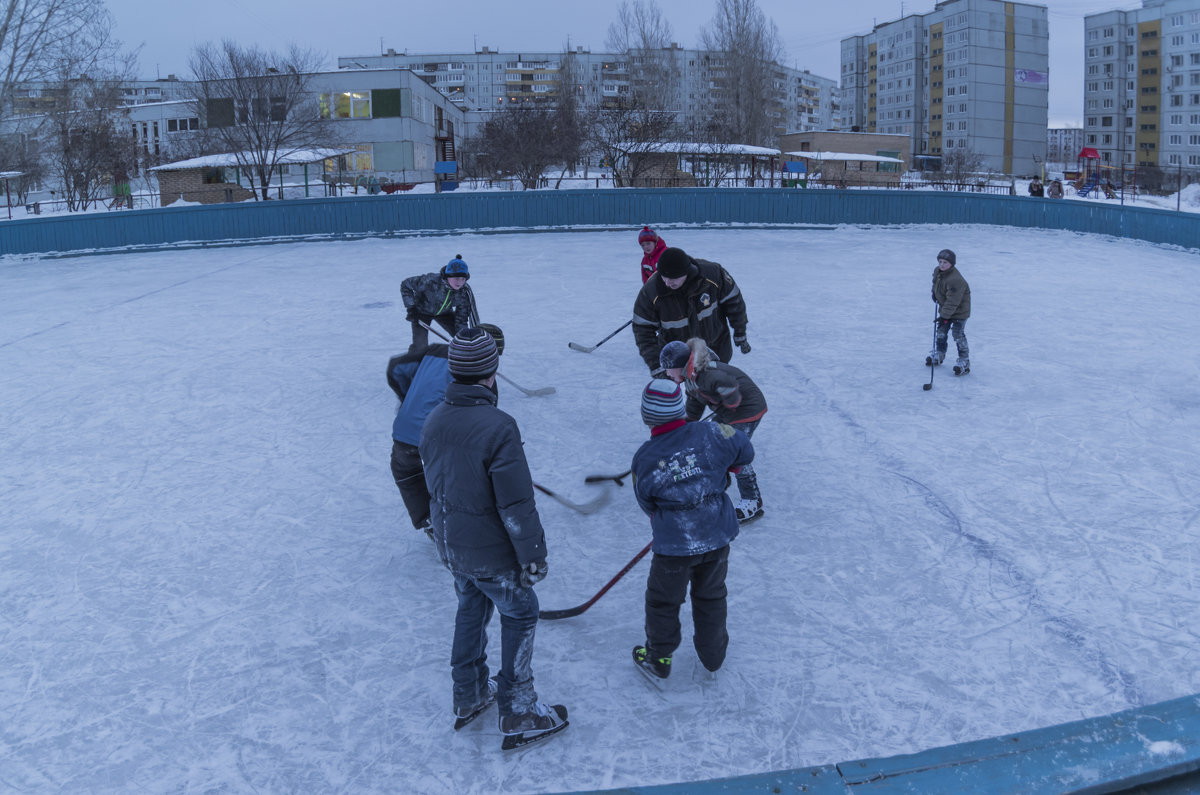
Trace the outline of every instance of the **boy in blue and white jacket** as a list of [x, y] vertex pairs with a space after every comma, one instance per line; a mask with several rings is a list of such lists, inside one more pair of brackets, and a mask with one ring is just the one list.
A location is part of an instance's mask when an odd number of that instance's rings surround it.
[[728, 474], [753, 461], [753, 446], [746, 434], [715, 422], [686, 422], [685, 399], [680, 386], [666, 379], [655, 379], [643, 389], [641, 409], [643, 420], [651, 429], [651, 437], [634, 455], [632, 467], [636, 500], [650, 518], [653, 535], [653, 555], [646, 590], [645, 645], [634, 648], [634, 661], [651, 675], [664, 679], [670, 673], [671, 656], [681, 643], [679, 611], [691, 585], [695, 648], [702, 664], [710, 671], [717, 671], [723, 664], [728, 644], [726, 625], [726, 578], [730, 542], [738, 535], [739, 526], [733, 505], [726, 493]]

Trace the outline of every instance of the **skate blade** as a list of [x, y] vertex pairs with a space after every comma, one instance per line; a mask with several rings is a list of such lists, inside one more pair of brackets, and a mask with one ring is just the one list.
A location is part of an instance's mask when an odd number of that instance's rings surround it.
[[467, 716], [461, 717], [457, 717], [454, 724], [454, 730], [458, 731], [465, 727], [474, 721], [490, 708], [494, 702], [493, 700], [482, 706]]
[[502, 751], [512, 750], [544, 740], [560, 732], [569, 726], [569, 721], [564, 720], [563, 723], [553, 728], [531, 735], [524, 733], [505, 736], [502, 743]]
[[761, 507], [757, 512], [746, 518], [738, 521], [739, 526], [744, 526], [752, 523], [761, 518], [765, 512]]
[[651, 685], [661, 692], [666, 687], [667, 679], [660, 677], [650, 669], [635, 662], [635, 665], [639, 671]]

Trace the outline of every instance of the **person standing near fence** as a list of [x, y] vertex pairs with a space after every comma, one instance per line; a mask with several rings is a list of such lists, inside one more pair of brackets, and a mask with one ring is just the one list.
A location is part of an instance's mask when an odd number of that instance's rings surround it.
[[639, 245], [644, 253], [641, 263], [641, 276], [644, 285], [656, 271], [658, 260], [667, 247], [665, 241], [653, 230], [645, 225], [638, 236]]

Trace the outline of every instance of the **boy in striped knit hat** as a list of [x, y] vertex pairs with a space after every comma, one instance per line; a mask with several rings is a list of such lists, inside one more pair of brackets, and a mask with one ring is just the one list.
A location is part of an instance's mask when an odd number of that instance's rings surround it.
[[685, 399], [681, 387], [670, 380], [655, 379], [642, 390], [641, 413], [652, 437], [634, 455], [632, 466], [635, 498], [651, 520], [653, 556], [646, 591], [645, 643], [633, 649], [634, 663], [653, 681], [665, 679], [670, 674], [672, 655], [681, 643], [680, 609], [690, 586], [694, 629], [693, 642], [701, 663], [711, 673], [719, 669], [724, 661], [729, 640], [726, 625], [726, 578], [730, 543], [740, 532], [733, 505], [726, 493], [728, 472], [749, 464], [755, 455], [749, 437], [717, 422], [687, 423], [685, 415]]

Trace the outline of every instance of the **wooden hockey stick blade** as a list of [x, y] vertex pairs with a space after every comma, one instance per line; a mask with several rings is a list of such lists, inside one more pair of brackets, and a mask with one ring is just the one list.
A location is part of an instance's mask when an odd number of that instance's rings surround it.
[[585, 515], [593, 513], [608, 503], [611, 498], [611, 493], [606, 490], [594, 499], [586, 503], [581, 504], [573, 502], [535, 482], [533, 484], [534, 488], [543, 493], [567, 507]]
[[555, 394], [556, 390], [554, 387], [546, 387], [535, 389], [528, 389], [518, 384], [503, 374], [497, 371], [496, 375], [503, 380], [523, 393], [528, 396], [543, 396]]

